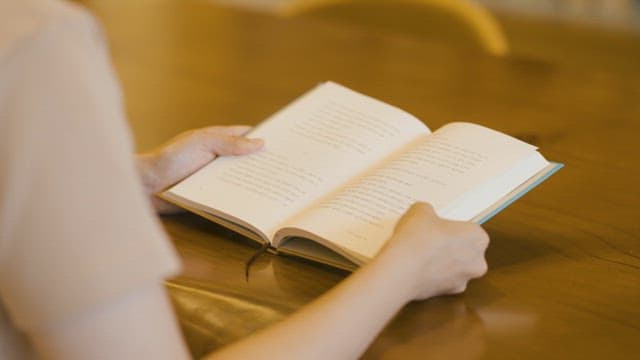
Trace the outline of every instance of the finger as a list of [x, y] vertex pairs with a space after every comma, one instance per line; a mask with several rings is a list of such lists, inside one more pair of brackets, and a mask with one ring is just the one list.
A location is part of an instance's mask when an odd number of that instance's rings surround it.
[[455, 221], [459, 224], [464, 228], [464, 236], [478, 248], [476, 249], [486, 250], [490, 243], [490, 239], [488, 234], [480, 225], [471, 222]]
[[455, 288], [447, 293], [451, 295], [460, 294], [466, 291], [467, 285], [466, 281], [465, 283]]
[[214, 126], [206, 127], [199, 130], [207, 134], [219, 135], [234, 136], [241, 136], [245, 134], [253, 128], [247, 125], [233, 125], [231, 126]]
[[488, 234], [484, 228], [480, 227], [479, 228], [479, 241], [481, 246], [485, 251], [488, 247], [490, 242], [490, 238]]
[[210, 151], [216, 155], [244, 155], [258, 150], [263, 147], [264, 143], [263, 139], [251, 139], [235, 136], [216, 136], [208, 138], [206, 145]]
[[413, 204], [411, 208], [414, 209], [416, 209], [422, 211], [435, 212], [434, 208], [433, 207], [430, 203], [419, 201]]
[[415, 221], [422, 222], [426, 219], [434, 216], [435, 212], [430, 204], [422, 202], [417, 202], [412, 205], [398, 221], [395, 226], [394, 232], [399, 232], [403, 228], [407, 226], [411, 226]]
[[424, 202], [416, 202], [407, 210], [407, 214], [424, 214], [435, 215], [435, 210], [431, 204]]
[[475, 277], [478, 278], [483, 276], [487, 273], [488, 269], [488, 265], [486, 261], [483, 259], [480, 263], [476, 271]]

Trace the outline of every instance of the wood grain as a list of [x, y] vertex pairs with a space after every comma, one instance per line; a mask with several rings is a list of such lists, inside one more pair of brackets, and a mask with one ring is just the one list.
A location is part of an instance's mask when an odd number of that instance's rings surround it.
[[[450, 121], [473, 121], [521, 137], [538, 145], [547, 158], [565, 163], [567, 168], [485, 225], [493, 240], [487, 255], [491, 271], [483, 278], [473, 282], [463, 296], [441, 298], [408, 305], [373, 343], [364, 358], [530, 359], [549, 358], [589, 358], [628, 359], [640, 353], [640, 213], [638, 142], [640, 131], [640, 73], [631, 67], [595, 67], [586, 62], [556, 63], [525, 56], [497, 59], [469, 49], [451, 47], [443, 43], [382, 33], [372, 34], [361, 29], [309, 19], [285, 20], [189, 0], [143, 0], [135, 1], [83, 1], [103, 22], [111, 45], [115, 66], [123, 83], [129, 115], [139, 149], [148, 148], [185, 129], [213, 124], [257, 123], [318, 82], [330, 79], [410, 111], [434, 129]], [[184, 273], [168, 284], [192, 352], [197, 356], [277, 321], [318, 296], [348, 275], [344, 272], [298, 260], [267, 255], [259, 259], [248, 282], [244, 279], [243, 262], [257, 249], [253, 243], [218, 226], [187, 214], [162, 219], [185, 263]], [[590, 56], [586, 45], [577, 56]]]

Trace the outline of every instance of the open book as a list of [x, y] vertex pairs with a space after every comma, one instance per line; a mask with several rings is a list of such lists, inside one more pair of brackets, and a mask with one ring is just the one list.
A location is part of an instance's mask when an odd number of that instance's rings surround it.
[[433, 132], [418, 119], [399, 109], [331, 82], [319, 85], [264, 121], [252, 131], [251, 136], [265, 139], [265, 149], [251, 155], [219, 158], [160, 195], [164, 199], [258, 241], [267, 243], [278, 252], [302, 257], [346, 269], [353, 269], [374, 257], [390, 236], [397, 221], [413, 202], [422, 201], [431, 203], [439, 215], [448, 219], [467, 220], [482, 223], [560, 168], [561, 164], [548, 162], [533, 146], [499, 132], [472, 123], [450, 123]]

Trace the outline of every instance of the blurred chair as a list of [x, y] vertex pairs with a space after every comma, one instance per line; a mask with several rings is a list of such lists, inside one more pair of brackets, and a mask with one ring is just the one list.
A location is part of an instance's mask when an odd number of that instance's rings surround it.
[[508, 54], [509, 48], [506, 38], [498, 22], [489, 11], [476, 2], [467, 0], [292, 0], [281, 7], [279, 13], [283, 16], [289, 17], [298, 16], [309, 16], [359, 25], [372, 29], [405, 34], [443, 41], [450, 43], [457, 43], [481, 49], [492, 55], [501, 56]]

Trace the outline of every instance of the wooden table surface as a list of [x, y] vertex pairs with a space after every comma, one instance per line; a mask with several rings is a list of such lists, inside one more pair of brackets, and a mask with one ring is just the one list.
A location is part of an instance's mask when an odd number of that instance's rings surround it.
[[[486, 359], [594, 358], [625, 359], [640, 355], [640, 224], [639, 197], [640, 69], [597, 68], [559, 65], [530, 58], [499, 59], [445, 45], [394, 36], [377, 35], [312, 20], [288, 20], [215, 6], [208, 2], [188, 0], [88, 1], [83, 1], [103, 20], [117, 70], [125, 90], [127, 107], [138, 146], [146, 149], [185, 129], [213, 124], [256, 123], [320, 81], [333, 80], [402, 108], [419, 117], [434, 129], [450, 121], [472, 121], [521, 137], [539, 146], [546, 158], [566, 163], [566, 168], [485, 225], [492, 239], [487, 255], [490, 270], [484, 278], [472, 282], [464, 295], [409, 304], [388, 326], [366, 352], [364, 358], [406, 359], [411, 358]], [[265, 255], [258, 260], [247, 283], [244, 277], [244, 262], [256, 249], [256, 244], [191, 214], [162, 219], [184, 261], [184, 273], [168, 283], [188, 343], [195, 356], [245, 336], [284, 317], [338, 283], [348, 273], [295, 259]]]

